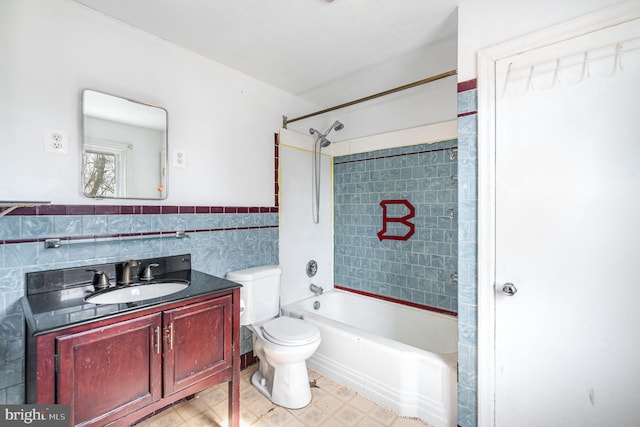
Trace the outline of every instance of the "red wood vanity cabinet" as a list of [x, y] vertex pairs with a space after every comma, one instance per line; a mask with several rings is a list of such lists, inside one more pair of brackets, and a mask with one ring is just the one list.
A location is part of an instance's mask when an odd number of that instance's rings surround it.
[[162, 305], [37, 336], [36, 341], [36, 404], [57, 403], [70, 405], [71, 424], [83, 426], [126, 426], [178, 400], [222, 382], [229, 382], [229, 427], [239, 426], [239, 289], [235, 288], [217, 293]]

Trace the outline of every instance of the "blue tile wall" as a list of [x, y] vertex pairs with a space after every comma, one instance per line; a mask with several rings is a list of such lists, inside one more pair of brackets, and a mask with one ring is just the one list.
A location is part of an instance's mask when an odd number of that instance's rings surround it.
[[463, 427], [477, 427], [477, 273], [477, 122], [477, 89], [471, 89], [458, 94], [458, 169], [458, 196], [459, 200], [458, 241], [459, 252], [458, 257], [459, 288], [458, 303], [458, 424]]
[[[6, 216], [0, 217], [0, 404], [24, 402], [24, 352], [25, 338], [24, 320], [18, 300], [25, 294], [25, 276], [26, 272], [123, 261], [129, 259], [159, 257], [191, 252], [193, 268], [211, 274], [223, 277], [229, 271], [259, 265], [278, 263], [278, 213], [263, 213], [211, 214], [60, 215]], [[45, 249], [42, 242], [18, 242], [22, 240], [95, 235], [141, 233], [174, 230], [191, 230], [187, 238], [177, 239], [173, 238], [129, 240], [122, 239], [104, 243], [85, 243], [62, 246], [56, 249]], [[251, 334], [242, 330], [241, 354], [252, 349]]]
[[[334, 158], [334, 275], [336, 285], [456, 312], [458, 305], [457, 296], [458, 240], [457, 223], [457, 160], [456, 139], [436, 143], [389, 149]], [[377, 233], [381, 230], [383, 213], [380, 202], [386, 200], [406, 200], [415, 207], [415, 217], [409, 220], [415, 225], [415, 233], [407, 240], [379, 240]], [[389, 222], [387, 235], [405, 235], [409, 229], [405, 224]], [[389, 215], [396, 218], [404, 216], [408, 212], [404, 204], [388, 210]]]

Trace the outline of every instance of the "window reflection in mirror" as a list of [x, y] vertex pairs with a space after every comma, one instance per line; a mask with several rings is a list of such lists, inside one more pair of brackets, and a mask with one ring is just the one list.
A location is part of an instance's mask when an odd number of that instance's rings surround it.
[[90, 197], [96, 197], [105, 198], [116, 197], [116, 185], [121, 181], [115, 177], [119, 171], [116, 167], [116, 155], [97, 151], [96, 152], [85, 149], [83, 154], [84, 158], [84, 167], [83, 171], [84, 185], [84, 194]]
[[166, 199], [167, 128], [167, 112], [163, 108], [86, 89], [83, 93], [83, 144], [82, 187], [85, 196], [95, 198]]

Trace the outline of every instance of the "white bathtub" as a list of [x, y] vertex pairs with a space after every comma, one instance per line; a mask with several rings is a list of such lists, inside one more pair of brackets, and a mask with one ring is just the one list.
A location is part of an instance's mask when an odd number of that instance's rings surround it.
[[[332, 289], [317, 297], [312, 297], [286, 305], [282, 308], [283, 314], [304, 319], [320, 327], [322, 341], [318, 350], [307, 362], [309, 367], [403, 416], [419, 418], [435, 427], [457, 426], [457, 322], [456, 317], [339, 290]], [[315, 301], [320, 303], [319, 310], [313, 307]]]

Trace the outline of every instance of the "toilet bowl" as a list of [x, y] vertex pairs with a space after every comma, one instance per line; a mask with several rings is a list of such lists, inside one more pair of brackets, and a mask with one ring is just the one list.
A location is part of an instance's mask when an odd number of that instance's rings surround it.
[[293, 409], [301, 408], [309, 404], [312, 398], [306, 364], [306, 360], [317, 350], [321, 341], [319, 328], [302, 320], [283, 316], [250, 327], [253, 333], [254, 352], [260, 360], [260, 367], [252, 377], [252, 384], [264, 395], [277, 405]]
[[301, 319], [283, 316], [279, 316], [279, 295], [281, 270], [279, 266], [260, 266], [228, 273], [226, 278], [241, 284], [241, 310], [240, 323], [253, 332], [253, 350], [259, 361], [259, 369], [252, 377], [252, 384], [264, 395], [274, 403], [287, 408], [296, 409], [301, 408], [309, 404], [312, 398], [306, 366], [306, 361], [319, 347], [321, 340], [320, 331], [318, 327]]

